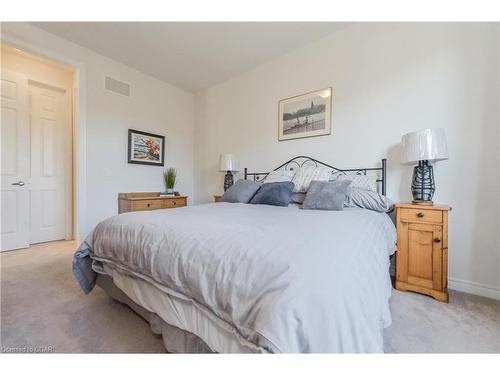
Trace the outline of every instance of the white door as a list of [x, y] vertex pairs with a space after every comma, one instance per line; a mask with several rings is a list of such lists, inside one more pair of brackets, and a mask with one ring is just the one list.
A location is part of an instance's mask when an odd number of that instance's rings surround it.
[[1, 149], [0, 153], [1, 159], [1, 182], [0, 203], [1, 219], [0, 250], [8, 250], [27, 247], [29, 243], [29, 198], [27, 189], [29, 160], [29, 132], [28, 109], [28, 80], [25, 76], [2, 69], [1, 74]]
[[[65, 167], [68, 163], [70, 155], [67, 151], [68, 144], [65, 130], [70, 129], [68, 116], [69, 96], [65, 91], [48, 86], [35, 84], [30, 82], [29, 86], [30, 100], [31, 152], [29, 192], [30, 196], [30, 244], [64, 239], [66, 235], [66, 188]], [[71, 179], [67, 178], [67, 183], [71, 184]]]

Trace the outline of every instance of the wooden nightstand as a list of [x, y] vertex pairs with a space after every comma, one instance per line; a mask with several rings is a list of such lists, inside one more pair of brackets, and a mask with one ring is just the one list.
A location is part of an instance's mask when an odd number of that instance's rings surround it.
[[137, 193], [119, 193], [118, 197], [119, 213], [148, 210], [183, 207], [187, 205], [187, 196], [160, 196], [160, 193], [152, 192], [139, 192]]
[[447, 280], [448, 268], [448, 212], [452, 209], [447, 206], [425, 206], [412, 204], [398, 203], [396, 207], [397, 242], [396, 265], [396, 289], [404, 291], [412, 291], [429, 295], [440, 301], [448, 302]]
[[222, 195], [214, 195], [214, 202], [217, 203], [221, 201], [221, 199]]

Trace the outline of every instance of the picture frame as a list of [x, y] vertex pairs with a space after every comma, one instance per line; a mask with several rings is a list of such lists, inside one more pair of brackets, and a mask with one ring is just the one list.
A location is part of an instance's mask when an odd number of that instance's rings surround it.
[[332, 96], [332, 87], [326, 88], [284, 99], [279, 101], [278, 118], [278, 140], [280, 141], [318, 136], [327, 135], [331, 135], [331, 118]]
[[165, 137], [161, 135], [145, 132], [133, 129], [128, 129], [128, 164], [137, 164], [157, 166], [164, 166], [165, 150]]

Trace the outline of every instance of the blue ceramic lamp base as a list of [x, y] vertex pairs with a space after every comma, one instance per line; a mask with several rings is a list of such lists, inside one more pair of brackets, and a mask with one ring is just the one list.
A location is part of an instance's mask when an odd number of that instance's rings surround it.
[[225, 176], [224, 183], [224, 192], [225, 192], [232, 186], [234, 182], [232, 173], [231, 171], [227, 171]]
[[430, 205], [434, 205], [432, 200], [435, 190], [435, 185], [433, 172], [433, 168], [427, 160], [421, 160], [418, 165], [414, 167], [411, 189], [413, 196], [413, 204]]

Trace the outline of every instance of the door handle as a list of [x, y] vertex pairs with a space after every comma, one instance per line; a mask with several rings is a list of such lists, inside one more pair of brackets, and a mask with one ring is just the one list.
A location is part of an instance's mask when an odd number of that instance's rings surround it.
[[23, 186], [26, 184], [22, 181], [17, 181], [19, 182], [12, 183], [11, 185]]

